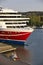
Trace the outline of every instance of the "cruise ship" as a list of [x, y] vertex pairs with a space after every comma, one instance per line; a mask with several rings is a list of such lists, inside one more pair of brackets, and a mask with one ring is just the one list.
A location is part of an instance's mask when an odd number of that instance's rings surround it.
[[25, 43], [27, 39], [34, 30], [27, 25], [27, 23], [28, 23], [30, 18], [27, 18], [22, 15], [22, 14], [17, 11], [13, 11], [15, 10], [5, 8], [5, 9], [1, 7], [0, 8], [0, 42], [11, 44], [18, 44], [22, 45], [25, 44]]

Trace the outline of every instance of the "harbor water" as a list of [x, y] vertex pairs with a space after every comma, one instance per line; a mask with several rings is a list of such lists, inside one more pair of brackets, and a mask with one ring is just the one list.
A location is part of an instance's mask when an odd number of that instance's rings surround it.
[[25, 48], [31, 51], [31, 62], [32, 60], [31, 64], [34, 65], [43, 65], [43, 29], [35, 29], [35, 30], [31, 35], [29, 39], [28, 37], [26, 44], [30, 45], [27, 47], [26, 45]]

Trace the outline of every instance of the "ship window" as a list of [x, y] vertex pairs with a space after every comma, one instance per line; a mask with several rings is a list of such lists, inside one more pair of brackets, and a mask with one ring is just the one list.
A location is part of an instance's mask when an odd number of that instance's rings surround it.
[[15, 24], [19, 24], [17, 23], [12, 23]]
[[14, 28], [11, 26], [7, 26], [7, 28]]
[[20, 24], [22, 23], [17, 23]]
[[11, 23], [4, 23], [7, 24], [13, 24]]
[[0, 13], [1, 14], [20, 14], [18, 13]]
[[7, 26], [7, 28], [23, 28], [28, 26]]
[[20, 26], [22, 28], [25, 26]]
[[3, 19], [4, 20], [0, 20], [1, 21], [26, 21], [24, 20], [13, 20]]
[[12, 27], [15, 28], [15, 26]]
[[17, 18], [20, 18], [20, 16], [17, 16]]
[[26, 27], [28, 26], [19, 26], [22, 28]]
[[4, 23], [7, 24], [19, 24], [17, 23]]
[[18, 28], [20, 28], [20, 26], [15, 26]]
[[7, 26], [7, 28], [17, 28], [14, 26]]
[[18, 23], [19, 24], [25, 24], [25, 22], [20, 23], [22, 22]]
[[18, 23], [4, 23], [7, 24], [27, 24], [24, 22], [20, 23], [22, 22]]

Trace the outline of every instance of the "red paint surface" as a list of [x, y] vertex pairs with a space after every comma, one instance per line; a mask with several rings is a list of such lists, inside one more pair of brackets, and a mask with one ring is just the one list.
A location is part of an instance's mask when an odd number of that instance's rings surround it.
[[[17, 40], [25, 40], [30, 36], [31, 32], [14, 32], [4, 31], [0, 31], [0, 39], [6, 39]], [[8, 36], [9, 35], [13, 35], [12, 36]], [[6, 36], [4, 35], [8, 35]]]

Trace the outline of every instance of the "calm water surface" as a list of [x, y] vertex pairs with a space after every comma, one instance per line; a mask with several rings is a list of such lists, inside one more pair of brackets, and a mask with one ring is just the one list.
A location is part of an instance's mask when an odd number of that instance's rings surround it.
[[32, 62], [31, 61], [32, 65], [43, 65], [43, 29], [37, 29], [31, 34], [30, 38], [28, 38], [26, 43], [30, 46], [25, 46], [26, 49], [30, 50], [32, 55], [31, 54], [31, 58]]

